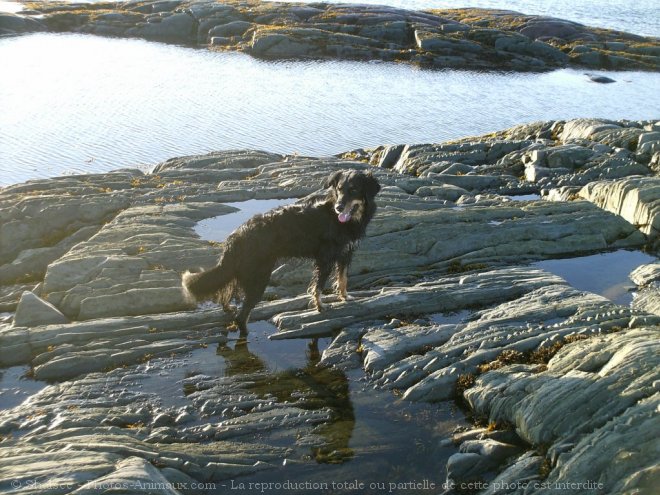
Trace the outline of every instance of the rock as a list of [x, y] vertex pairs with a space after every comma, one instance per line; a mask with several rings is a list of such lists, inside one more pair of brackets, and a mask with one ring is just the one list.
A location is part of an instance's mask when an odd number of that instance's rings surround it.
[[619, 215], [637, 227], [652, 240], [657, 239], [660, 232], [660, 179], [653, 177], [646, 178], [632, 177], [617, 181], [604, 181], [590, 183], [581, 190], [579, 195], [606, 210]]
[[377, 164], [380, 168], [389, 169], [395, 166], [401, 155], [406, 149], [406, 145], [399, 145], [395, 146], [388, 146], [383, 149], [380, 155], [380, 158]]
[[226, 24], [222, 24], [214, 26], [213, 28], [209, 30], [209, 37], [220, 37], [229, 38], [233, 36], [241, 36], [249, 29], [254, 25], [250, 22], [242, 21], [233, 21]]
[[519, 457], [512, 465], [508, 467], [489, 483], [488, 488], [482, 492], [485, 495], [492, 495], [513, 494], [518, 492], [517, 487], [522, 483], [532, 482], [536, 480], [541, 480], [540, 474], [544, 459], [542, 456], [537, 455], [533, 452], [529, 452]]
[[40, 298], [30, 291], [25, 291], [22, 295], [15, 314], [13, 325], [29, 327], [42, 325], [57, 324], [63, 324], [69, 321], [56, 307]]
[[638, 138], [637, 145], [636, 154], [638, 158], [643, 161], [650, 161], [653, 156], [660, 152], [660, 132], [649, 132], [640, 134]]
[[14, 14], [10, 13], [0, 12], [0, 34], [12, 34], [29, 32], [42, 31], [46, 29], [40, 22], [33, 18], [25, 15]]
[[78, 320], [83, 320], [122, 315], [135, 315], [155, 313], [171, 312], [190, 309], [190, 303], [183, 297], [181, 288], [174, 287], [172, 288], [156, 288], [130, 289], [122, 293], [88, 297], [84, 298], [80, 302], [80, 309], [78, 315]]
[[463, 195], [469, 195], [468, 191], [460, 187], [447, 184], [440, 186], [423, 186], [416, 190], [416, 194], [421, 197], [430, 196], [449, 201], [455, 201]]
[[129, 486], [132, 493], [156, 494], [161, 495], [178, 495], [180, 492], [170, 486], [170, 482], [154, 467], [150, 463], [143, 459], [138, 457], [128, 457], [117, 464], [115, 470], [103, 477], [94, 480], [70, 492], [76, 495], [90, 495], [98, 493], [98, 486], [120, 487]]
[[589, 148], [575, 145], [564, 145], [549, 149], [546, 155], [545, 160], [549, 168], [564, 168], [571, 169], [579, 167], [585, 164], [594, 154], [593, 150]]
[[460, 447], [460, 452], [465, 453], [475, 453], [481, 456], [483, 456], [496, 463], [502, 463], [507, 459], [518, 454], [523, 450], [521, 447], [503, 443], [490, 439], [469, 440], [462, 443]]
[[[483, 413], [488, 412], [491, 421], [513, 421], [519, 434], [528, 442], [533, 444], [562, 441], [580, 434], [592, 434], [591, 422], [595, 420], [599, 426], [622, 414], [641, 399], [650, 396], [658, 344], [654, 342], [658, 329], [645, 328], [588, 339], [564, 347], [548, 364], [548, 371], [535, 373], [520, 364], [487, 373], [478, 378], [475, 387], [466, 390], [465, 397], [476, 411]], [[608, 394], [618, 389], [617, 399], [605, 403], [592, 400], [604, 392]], [[569, 370], [573, 381], [570, 387], [559, 386]], [[548, 413], [549, 404], [553, 404], [552, 414]], [[542, 425], [534, 418], [543, 417]], [[637, 383], [633, 389], [629, 388], [631, 382]], [[490, 394], [497, 393], [497, 399]]]
[[613, 79], [606, 76], [586, 73], [586, 74], [592, 82], [594, 82], [604, 84], [614, 83], [617, 82]]
[[398, 329], [390, 328], [376, 329], [372, 331], [368, 331], [362, 340], [364, 368], [371, 373], [381, 371], [390, 364], [399, 360], [409, 354], [423, 349], [427, 346], [436, 346], [446, 342], [457, 329], [455, 325], [423, 327], [408, 325]]
[[[26, 327], [0, 317], [0, 366], [30, 365], [36, 389], [19, 405], [3, 410], [0, 486], [14, 479], [72, 483], [66, 490], [89, 490], [94, 481], [157, 478], [184, 483], [226, 480], [295, 462], [304, 464], [311, 454], [321, 461], [371, 455], [374, 447], [348, 443], [355, 419], [349, 396], [359, 388], [362, 401], [376, 387], [388, 416], [400, 406], [388, 389], [408, 400], [436, 402], [459, 396], [497, 428], [456, 435], [463, 443], [448, 464], [450, 480], [487, 480], [510, 461], [496, 481], [540, 480], [538, 468], [549, 471], [548, 481], [605, 480], [619, 493], [652, 487], [654, 411], [658, 386], [658, 294], [654, 263], [633, 272], [640, 289], [631, 309], [573, 287], [559, 277], [525, 263], [646, 245], [646, 237], [626, 220], [574, 195], [577, 190], [612, 202], [617, 212], [632, 210], [643, 221], [654, 213], [652, 158], [644, 149], [656, 142], [656, 121], [538, 121], [484, 136], [444, 143], [362, 149], [331, 157], [316, 158], [237, 150], [171, 159], [157, 166], [153, 174], [130, 171], [42, 179], [0, 190], [1, 275], [34, 268], [31, 285], [0, 277], [0, 303], [11, 307], [27, 287], [77, 321]], [[226, 337], [232, 316], [217, 308], [181, 310], [180, 273], [185, 269], [214, 266], [223, 247], [195, 236], [197, 221], [238, 211], [222, 203], [252, 199], [299, 198], [317, 190], [324, 178], [338, 169], [370, 170], [382, 184], [378, 211], [351, 265], [348, 303], [325, 294], [326, 312], [308, 311], [310, 263], [286, 261], [274, 272], [266, 299], [254, 310], [253, 321], [273, 319], [280, 327], [273, 339], [336, 336], [320, 357], [313, 347], [280, 372], [260, 355], [260, 345], [279, 352], [253, 332], [245, 342]], [[436, 14], [422, 14], [409, 25], [404, 11], [383, 7], [344, 7], [316, 4], [299, 17], [283, 5], [251, 4], [257, 12], [240, 11], [241, 5], [185, 4], [191, 16], [213, 16], [219, 26], [236, 20], [274, 22], [273, 10], [295, 23], [303, 19], [334, 35], [339, 26], [370, 50], [384, 50], [370, 36], [397, 38], [406, 30], [442, 31]], [[451, 36], [470, 36], [490, 54], [501, 32], [472, 26]], [[509, 196], [540, 192], [559, 201], [511, 201]], [[548, 170], [534, 185], [519, 177], [531, 166]], [[519, 454], [522, 443], [547, 446], [547, 451]], [[166, 9], [166, 5], [131, 3], [126, 8]], [[166, 19], [172, 16], [130, 11], [133, 16]], [[601, 452], [613, 466], [611, 479], [599, 457]], [[420, 410], [432, 413], [437, 407], [429, 403]], [[641, 170], [651, 177], [627, 177]], [[107, 23], [130, 21], [106, 16]]]
[[457, 484], [467, 484], [477, 481], [482, 481], [487, 473], [497, 467], [497, 463], [484, 456], [474, 453], [460, 453], [451, 455], [447, 462], [447, 480]]
[[[24, 30], [39, 30], [43, 24], [53, 31], [68, 31], [110, 36], [139, 37], [177, 43], [191, 43], [247, 52], [261, 58], [299, 58], [318, 57], [400, 61], [438, 68], [451, 67], [481, 70], [540, 70], [571, 65], [608, 69], [658, 70], [657, 40], [614, 31], [592, 28], [571, 22], [544, 16], [532, 16], [510, 11], [479, 9], [477, 13], [470, 9], [454, 9], [423, 11], [359, 4], [339, 7], [334, 3], [307, 5], [266, 2], [220, 4], [204, 0], [176, 1], [140, 2], [134, 1], [98, 7], [85, 5], [72, 9], [65, 5], [47, 3], [39, 4], [40, 12], [33, 11], [19, 19], [7, 16], [3, 23], [10, 27], [0, 30], [9, 34]], [[254, 29], [252, 39], [244, 39]], [[33, 19], [32, 14], [44, 17]]]
[[129, 29], [126, 32], [128, 36], [133, 36], [142, 37], [149, 39], [176, 42], [189, 42], [192, 38], [195, 22], [192, 16], [186, 13], [176, 13], [167, 17], [158, 17], [159, 22], [155, 23], [148, 22]]
[[653, 491], [658, 479], [657, 471], [654, 465], [649, 459], [653, 457], [655, 450], [654, 439], [646, 433], [658, 428], [657, 408], [659, 404], [656, 396], [641, 400], [591, 433], [583, 436], [569, 454], [565, 455], [547, 478], [548, 483], [559, 484], [579, 479], [596, 479], [614, 493], [620, 493], [628, 490]]
[[621, 128], [613, 121], [597, 119], [576, 119], [565, 123], [560, 138], [561, 141], [566, 142], [570, 140], [589, 139], [598, 132], [612, 129], [617, 130]]
[[660, 284], [655, 283], [650, 286], [645, 288], [639, 292], [633, 300], [632, 308], [640, 312], [658, 315], [660, 316]]
[[649, 284], [653, 282], [660, 281], [660, 261], [650, 264], [642, 265], [637, 268], [630, 274], [630, 278], [636, 285], [640, 286], [644, 286]]

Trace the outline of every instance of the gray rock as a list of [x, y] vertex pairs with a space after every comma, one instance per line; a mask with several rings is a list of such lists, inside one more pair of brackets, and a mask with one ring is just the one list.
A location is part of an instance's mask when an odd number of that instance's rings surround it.
[[0, 33], [6, 34], [13, 33], [20, 33], [40, 31], [43, 31], [47, 28], [37, 20], [27, 16], [23, 15], [8, 13], [4, 12], [0, 12]]
[[[90, 495], [98, 493], [98, 486], [121, 487], [130, 486], [131, 493], [138, 493], [164, 495], [179, 495], [179, 491], [171, 487], [169, 481], [154, 467], [150, 463], [143, 459], [138, 457], [129, 457], [119, 462], [116, 466], [115, 471], [82, 486], [70, 493], [77, 495]], [[113, 492], [117, 489], [109, 489]]]
[[565, 123], [560, 137], [561, 141], [566, 142], [570, 140], [586, 139], [590, 139], [592, 135], [600, 131], [613, 129], [616, 130], [621, 128], [614, 121], [597, 119], [576, 119]]
[[423, 186], [416, 190], [416, 194], [421, 197], [432, 196], [440, 199], [454, 202], [463, 195], [469, 195], [468, 191], [460, 187], [447, 184], [440, 186]]
[[636, 226], [652, 240], [656, 239], [660, 233], [660, 179], [653, 177], [646, 178], [632, 177], [617, 181], [592, 182], [580, 191], [579, 195], [606, 210], [621, 216], [632, 224]]
[[600, 75], [590, 74], [586, 74], [592, 82], [600, 83], [603, 84], [607, 84], [614, 83], [617, 81], [613, 79], [606, 76]]
[[159, 17], [160, 21], [155, 23], [147, 23], [127, 30], [128, 36], [135, 36], [158, 40], [186, 42], [192, 40], [193, 30], [195, 22], [192, 16], [186, 13], [176, 13], [167, 17]]
[[[478, 413], [488, 413], [491, 421], [513, 421], [519, 434], [527, 441], [533, 444], [562, 441], [580, 434], [591, 433], [593, 424], [601, 425], [623, 413], [642, 398], [652, 395], [654, 361], [657, 357], [658, 344], [653, 342], [657, 329], [647, 328], [612, 334], [604, 337], [588, 339], [564, 347], [548, 364], [548, 372], [536, 373], [523, 366], [514, 366], [490, 372], [478, 378], [475, 387], [467, 390], [465, 396]], [[616, 400], [598, 401], [600, 394], [608, 395], [614, 390], [618, 390]], [[571, 386], [565, 387], [566, 375], [570, 370]], [[537, 418], [543, 416], [540, 424]], [[635, 387], [629, 388], [634, 381]]]
[[660, 261], [649, 264], [642, 265], [637, 268], [630, 274], [630, 278], [636, 285], [641, 286], [645, 286], [651, 283], [656, 281], [660, 282]]
[[660, 283], [656, 282], [640, 290], [633, 300], [632, 306], [634, 310], [639, 312], [660, 315]]
[[40, 298], [30, 291], [26, 291], [22, 295], [15, 314], [13, 325], [20, 327], [30, 327], [42, 325], [59, 324], [68, 323], [68, 320], [56, 307]]
[[213, 28], [209, 30], [209, 37], [220, 37], [229, 38], [233, 36], [241, 36], [249, 29], [254, 25], [250, 22], [242, 21], [233, 21], [226, 24], [222, 24], [214, 26]]
[[497, 462], [493, 461], [487, 457], [474, 453], [459, 453], [451, 455], [447, 462], [447, 479], [452, 482], [459, 485], [483, 480], [488, 473], [497, 467]]

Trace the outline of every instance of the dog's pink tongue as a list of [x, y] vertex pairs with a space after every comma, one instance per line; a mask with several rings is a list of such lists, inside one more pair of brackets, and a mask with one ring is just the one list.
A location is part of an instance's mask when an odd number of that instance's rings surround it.
[[350, 220], [351, 216], [350, 214], [346, 213], [340, 213], [338, 216], [338, 218], [339, 222], [344, 223], [348, 222]]

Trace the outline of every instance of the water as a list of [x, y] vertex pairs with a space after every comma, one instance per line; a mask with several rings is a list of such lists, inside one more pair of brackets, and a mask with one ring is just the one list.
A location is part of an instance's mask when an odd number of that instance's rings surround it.
[[541, 199], [541, 196], [538, 194], [524, 194], [522, 195], [517, 195], [505, 196], [508, 198], [513, 201], [536, 201]]
[[198, 222], [195, 228], [195, 232], [203, 239], [211, 241], [221, 242], [225, 240], [228, 235], [254, 215], [258, 213], [264, 213], [274, 208], [296, 202], [295, 198], [288, 199], [256, 200], [249, 200], [241, 202], [224, 203], [228, 205], [240, 209], [235, 212], [206, 219]]
[[317, 156], [388, 143], [435, 142], [502, 129], [527, 121], [593, 116], [612, 118], [649, 119], [660, 115], [659, 74], [635, 72], [603, 73], [617, 80], [616, 84], [602, 85], [591, 82], [580, 70], [562, 70], [541, 74], [421, 70], [405, 64], [334, 61], [264, 62], [239, 53], [223, 53], [136, 40], [105, 38], [71, 34], [36, 34], [0, 39], [0, 57], [3, 67], [0, 91], [0, 186], [40, 177], [156, 164], [170, 157], [233, 148], [252, 148]]
[[630, 289], [635, 286], [629, 278], [629, 274], [640, 265], [655, 262], [655, 257], [639, 251], [618, 250], [613, 252], [599, 254], [574, 258], [549, 260], [534, 263], [533, 266], [546, 270], [563, 278], [572, 286], [579, 290], [592, 292], [603, 296], [618, 304], [629, 306], [632, 301], [633, 295]]
[[[451, 0], [360, 0], [353, 3], [380, 5], [386, 5], [415, 10], [419, 10], [435, 8], [458, 8], [469, 7], [492, 8], [517, 11], [526, 14], [543, 15], [570, 20], [591, 26], [609, 28], [649, 36], [660, 36], [660, 4], [655, 0], [583, 0], [578, 2], [573, 0], [555, 0], [551, 2], [544, 0], [463, 0], [459, 1]], [[352, 3], [333, 0], [329, 3]]]
[[[250, 333], [247, 339], [236, 338], [231, 333], [229, 343], [196, 350], [184, 357], [154, 360], [140, 367], [143, 379], [139, 381], [142, 391], [156, 395], [162, 407], [180, 408], [190, 402], [186, 397], [192, 390], [186, 388], [185, 378], [201, 374], [212, 378], [239, 375], [251, 376], [249, 390], [260, 397], [276, 396], [279, 402], [299, 403], [300, 397], [305, 397], [308, 409], [329, 408], [332, 412], [332, 419], [315, 432], [323, 438], [322, 447], [310, 447], [307, 454], [311, 462], [290, 462], [283, 467], [218, 483], [219, 488], [234, 486], [234, 493], [255, 493], [252, 489], [241, 490], [238, 483], [299, 483], [363, 483], [367, 485], [379, 482], [405, 483], [414, 480], [425, 480], [440, 487], [445, 477], [444, 467], [449, 456], [456, 451], [455, 447], [443, 445], [447, 432], [465, 424], [462, 414], [451, 403], [433, 404], [415, 404], [402, 401], [388, 391], [376, 390], [371, 386], [362, 370], [341, 371], [317, 366], [320, 355], [331, 339], [320, 339], [316, 345], [307, 340], [269, 341], [268, 336], [277, 330], [267, 322], [250, 323]], [[250, 434], [243, 440], [290, 445], [291, 438], [270, 438], [268, 432], [261, 432], [254, 439]], [[347, 484], [341, 493], [367, 493], [363, 490], [351, 490]], [[286, 493], [303, 494], [310, 491], [291, 489]]]

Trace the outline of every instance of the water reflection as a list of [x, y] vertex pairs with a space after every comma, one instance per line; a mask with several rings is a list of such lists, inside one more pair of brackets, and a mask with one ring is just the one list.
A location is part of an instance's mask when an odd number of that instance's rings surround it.
[[251, 375], [254, 379], [246, 388], [262, 398], [274, 397], [281, 403], [293, 403], [302, 409], [309, 410], [329, 409], [332, 415], [331, 420], [314, 431], [325, 440], [320, 446], [313, 446], [309, 455], [319, 463], [341, 463], [353, 457], [353, 451], [349, 446], [355, 424], [355, 417], [349, 391], [349, 382], [346, 374], [341, 371], [319, 365], [321, 355], [317, 339], [310, 341], [305, 352], [306, 364], [301, 368], [289, 369], [276, 373], [270, 372], [267, 364], [256, 354], [250, 351], [247, 338], [240, 338], [232, 343], [218, 345], [216, 354], [225, 360], [225, 377]]

